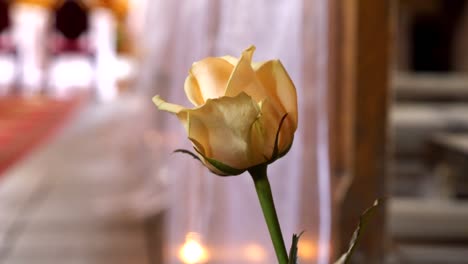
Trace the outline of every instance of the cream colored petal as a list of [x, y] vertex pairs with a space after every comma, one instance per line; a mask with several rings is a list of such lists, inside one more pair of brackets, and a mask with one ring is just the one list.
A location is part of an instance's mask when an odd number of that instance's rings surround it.
[[[230, 63], [225, 60], [221, 58], [209, 57], [193, 64], [190, 73], [196, 81], [202, 98], [204, 102], [209, 99], [217, 98], [223, 96], [230, 76], [232, 71], [234, 67]], [[186, 92], [188, 88], [190, 91], [192, 91], [193, 86], [189, 86], [189, 88], [186, 87]], [[198, 99], [193, 101], [199, 103]], [[190, 81], [192, 85], [194, 81]]]
[[262, 130], [261, 132], [263, 140], [262, 145], [263, 151], [269, 160], [271, 157], [273, 152], [276, 133], [278, 125], [277, 124], [281, 121], [281, 117], [274, 108], [275, 107], [271, 104], [271, 100], [267, 98], [259, 103], [261, 113], [260, 117], [258, 121], [259, 125], [257, 126]]
[[161, 98], [159, 95], [157, 95], [152, 98], [153, 103], [157, 106], [159, 110], [161, 110], [177, 114], [178, 113], [185, 109], [183, 106], [178, 105], [170, 103], [168, 103], [162, 99]]
[[220, 57], [230, 63], [231, 65], [236, 66], [239, 60], [238, 58], [231, 56], [227, 55], [227, 56]]
[[227, 96], [235, 96], [242, 92], [246, 93], [250, 96], [257, 102], [264, 100], [268, 96], [264, 88], [257, 78], [256, 74], [251, 65], [253, 53], [255, 51], [255, 47], [251, 46], [242, 53], [242, 55], [233, 71], [228, 83], [225, 94]]
[[157, 95], [152, 98], [153, 103], [157, 106], [159, 110], [165, 111], [176, 114], [184, 127], [187, 129], [188, 128], [187, 119], [187, 109], [182, 106], [174, 104], [168, 103], [162, 99], [161, 99], [159, 95]]
[[244, 51], [229, 81], [226, 96], [233, 96], [240, 92], [244, 92], [251, 96], [257, 102], [262, 102], [262, 114], [259, 121], [264, 129], [264, 137], [265, 141], [264, 148], [264, 152], [271, 154], [279, 124], [283, 116], [288, 113], [279, 135], [279, 147], [281, 151], [288, 147], [292, 142], [293, 136], [297, 126], [297, 101], [295, 87], [280, 62], [276, 60], [257, 63], [252, 63], [252, 56], [255, 49], [253, 46]]
[[278, 112], [276, 107], [272, 100], [267, 99], [261, 102], [261, 115], [258, 121], [260, 125], [264, 130], [263, 137], [265, 141], [264, 144], [264, 151], [270, 159], [272, 157], [273, 151], [275, 145], [276, 135], [279, 128], [280, 130], [278, 141], [279, 153], [283, 152], [292, 142], [294, 133], [296, 129], [290, 119], [286, 118], [280, 129], [281, 118], [282, 119], [286, 112]]
[[241, 93], [235, 97], [223, 97], [218, 99], [208, 100], [205, 105], [199, 108], [185, 111], [187, 114], [187, 120], [189, 138], [196, 142], [199, 150], [207, 157], [215, 159], [227, 165], [237, 169], [242, 169], [257, 165], [266, 161], [265, 154], [259, 151], [262, 140], [261, 128], [259, 128], [258, 119], [260, 112], [258, 105], [246, 93]]
[[188, 98], [195, 106], [199, 106], [203, 104], [205, 101], [202, 95], [196, 79], [190, 72], [189, 74], [185, 81], [184, 85], [184, 89], [186, 94]]
[[269, 98], [276, 103], [280, 104], [287, 113], [291, 124], [295, 130], [297, 126], [298, 115], [297, 108], [297, 96], [295, 87], [287, 72], [279, 60], [273, 60], [255, 65], [255, 69], [258, 80], [261, 82], [263, 87], [268, 90]]
[[[194, 139], [191, 139], [192, 142], [197, 152], [197, 155], [206, 167], [211, 171], [216, 174], [221, 175], [227, 175], [227, 174], [219, 170], [207, 161], [204, 156], [205, 156], [205, 149], [199, 142]], [[180, 120], [183, 122], [185, 121]]]
[[263, 61], [261, 62], [252, 62], [251, 64], [254, 71], [258, 71], [256, 70], [264, 64], [270, 61]]

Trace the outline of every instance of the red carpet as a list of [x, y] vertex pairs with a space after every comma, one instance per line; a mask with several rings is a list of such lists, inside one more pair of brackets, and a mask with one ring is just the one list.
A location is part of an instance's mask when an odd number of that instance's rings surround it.
[[30, 152], [41, 143], [54, 134], [57, 129], [67, 121], [73, 111], [78, 107], [84, 96], [78, 96], [65, 100], [56, 100], [44, 97], [32, 98], [8, 97], [0, 97], [0, 179], [4, 174], [3, 172]]

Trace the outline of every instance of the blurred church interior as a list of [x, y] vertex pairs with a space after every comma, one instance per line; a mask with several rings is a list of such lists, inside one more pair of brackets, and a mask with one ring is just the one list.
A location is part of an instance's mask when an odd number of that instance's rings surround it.
[[[172, 263], [270, 263], [271, 252], [263, 241], [250, 243], [248, 235], [228, 229], [230, 225], [246, 225], [225, 218], [235, 217], [246, 203], [237, 202], [225, 181], [211, 178], [187, 158], [165, 155], [182, 145], [181, 131], [167, 132], [172, 123], [157, 114], [150, 99], [156, 92], [172, 98], [180, 98], [173, 88], [179, 86], [192, 62], [206, 55], [222, 55], [226, 52], [240, 52], [246, 43], [257, 43], [260, 58], [282, 55], [299, 90], [300, 115], [307, 117], [297, 133], [293, 157], [313, 160], [296, 173], [294, 185], [285, 177], [274, 176], [279, 189], [280, 212], [295, 213], [284, 221], [286, 230], [307, 230], [299, 263], [325, 263], [345, 249], [360, 214], [375, 198], [386, 198], [384, 205], [372, 221], [351, 263], [426, 264], [468, 264], [468, 51], [468, 4], [466, 0], [407, 0], [389, 1], [360, 0], [276, 1], [270, 4], [259, 1], [248, 10], [249, 2], [146, 0], [0, 0], [0, 264], [44, 263], [149, 264]], [[239, 255], [197, 245], [184, 251], [183, 244], [201, 238], [212, 245], [230, 245]], [[175, 163], [195, 175], [175, 179], [169, 165]], [[330, 222], [329, 240], [321, 244], [326, 231], [322, 219]], [[320, 138], [322, 117], [327, 121], [327, 136]], [[329, 156], [320, 159], [321, 143], [325, 143]], [[224, 200], [229, 211], [216, 213]], [[242, 241], [243, 251], [229, 241]], [[223, 230], [231, 232], [221, 239], [216, 237]], [[180, 206], [181, 214], [172, 212], [174, 206]], [[279, 174], [284, 167], [275, 167]]]
[[468, 216], [467, 191], [468, 159], [468, 80], [466, 76], [468, 59], [466, 48], [468, 37], [468, 9], [466, 1], [401, 1], [398, 11], [398, 19], [396, 27], [395, 59], [392, 80], [393, 100], [390, 112], [390, 125], [392, 141], [391, 160], [389, 166], [389, 189], [393, 199], [390, 204], [389, 213], [390, 235], [408, 263], [466, 263], [468, 259], [466, 223]]

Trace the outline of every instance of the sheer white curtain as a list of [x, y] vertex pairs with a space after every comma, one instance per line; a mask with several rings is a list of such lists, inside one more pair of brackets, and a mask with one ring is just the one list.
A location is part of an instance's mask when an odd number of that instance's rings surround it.
[[[300, 122], [293, 147], [288, 155], [269, 167], [269, 176], [286, 243], [289, 248], [292, 234], [305, 230], [301, 248], [301, 263], [326, 263], [328, 256], [330, 213], [329, 202], [326, 101], [327, 33], [326, 1], [288, 0], [232, 0], [154, 0], [149, 3], [147, 27], [144, 39], [143, 84], [149, 96], [159, 94], [169, 101], [190, 106], [183, 90], [183, 82], [192, 63], [207, 56], [233, 55], [238, 57], [242, 50], [252, 44], [258, 47], [253, 59], [257, 61], [278, 58], [282, 61], [297, 87], [299, 100]], [[247, 174], [224, 178], [213, 175], [192, 158], [180, 154], [170, 155], [171, 151], [178, 148], [192, 149], [183, 129], [174, 116], [163, 113], [155, 113], [160, 141], [159, 173], [166, 174], [171, 183], [170, 192], [171, 200], [168, 225], [170, 263], [180, 263], [177, 259], [177, 250], [184, 242], [186, 232], [197, 232], [208, 249], [210, 263], [275, 263], [275, 258], [251, 178]]]

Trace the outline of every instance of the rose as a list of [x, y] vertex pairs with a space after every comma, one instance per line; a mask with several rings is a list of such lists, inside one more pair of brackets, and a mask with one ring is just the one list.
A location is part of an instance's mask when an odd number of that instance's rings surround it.
[[[196, 106], [192, 109], [165, 102], [158, 95], [152, 99], [159, 109], [175, 113], [184, 126], [197, 154], [191, 154], [200, 159], [212, 172], [220, 175], [237, 175], [247, 170], [252, 177], [272, 241], [279, 264], [285, 264], [290, 263], [275, 208], [267, 173], [267, 165], [286, 154], [291, 146], [297, 125], [297, 99], [295, 87], [281, 63], [277, 59], [258, 63], [252, 63], [252, 56], [255, 49], [252, 45], [243, 52], [239, 59], [229, 56], [207, 58], [193, 64], [185, 83], [185, 91], [189, 100]], [[291, 252], [297, 247], [298, 236], [295, 237]], [[295, 261], [294, 254], [290, 260]]]
[[153, 101], [159, 109], [175, 113], [184, 126], [200, 160], [213, 172], [219, 175], [237, 175], [256, 166], [270, 163], [287, 153], [293, 141], [294, 133], [297, 127], [297, 99], [295, 87], [288, 74], [279, 60], [273, 60], [257, 63], [252, 63], [252, 57], [255, 47], [251, 46], [243, 52], [239, 59], [230, 56], [206, 58], [193, 64], [185, 81], [184, 88], [188, 98], [196, 107], [192, 109], [165, 102], [158, 96], [153, 97]]
[[[237, 175], [247, 170], [252, 177], [276, 255], [279, 264], [297, 263], [298, 242], [301, 235], [294, 234], [289, 257], [286, 249], [275, 207], [267, 173], [268, 164], [286, 154], [292, 144], [294, 133], [297, 127], [297, 98], [294, 86], [282, 64], [277, 59], [258, 63], [252, 63], [252, 56], [255, 49], [252, 45], [243, 52], [239, 59], [229, 56], [207, 58], [193, 64], [185, 83], [185, 91], [189, 99], [196, 107], [191, 109], [163, 101], [158, 95], [152, 99], [159, 109], [175, 113], [184, 126], [197, 154], [191, 154], [197, 157], [213, 172], [220, 175]], [[352, 254], [368, 216], [376, 207], [377, 203], [361, 216], [359, 224], [354, 234], [348, 250], [335, 264], [347, 262]]]

